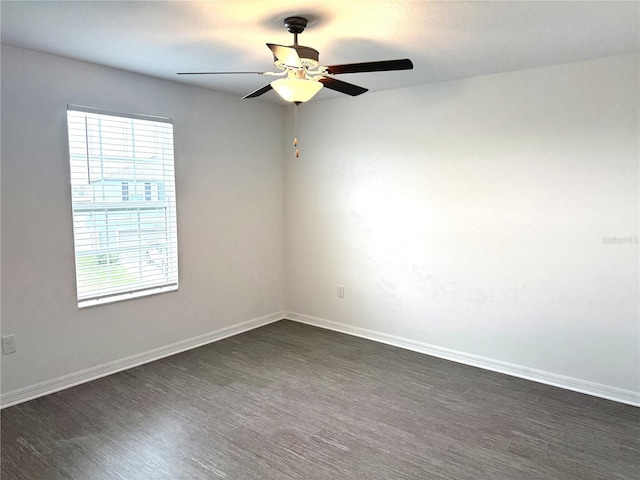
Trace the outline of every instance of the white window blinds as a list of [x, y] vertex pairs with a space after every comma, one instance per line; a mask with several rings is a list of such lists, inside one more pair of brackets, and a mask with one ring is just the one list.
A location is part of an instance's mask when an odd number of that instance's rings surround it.
[[78, 306], [83, 307], [178, 289], [178, 278], [176, 208], [172, 121], [164, 118], [116, 114], [70, 105], [67, 111], [77, 292]]

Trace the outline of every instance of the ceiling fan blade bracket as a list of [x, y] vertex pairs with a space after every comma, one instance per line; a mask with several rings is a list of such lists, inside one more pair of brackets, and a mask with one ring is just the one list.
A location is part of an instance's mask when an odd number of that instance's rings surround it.
[[301, 60], [297, 51], [295, 48], [287, 46], [272, 44], [267, 44], [268, 48], [272, 51], [277, 62], [289, 68], [299, 69], [303, 67]]

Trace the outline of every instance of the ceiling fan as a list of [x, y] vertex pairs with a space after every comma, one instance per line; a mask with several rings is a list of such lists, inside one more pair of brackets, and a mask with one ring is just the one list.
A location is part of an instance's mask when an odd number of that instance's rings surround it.
[[294, 37], [293, 45], [287, 46], [267, 43], [274, 56], [274, 65], [278, 71], [274, 72], [242, 71], [236, 72], [181, 72], [177, 75], [251, 74], [281, 77], [255, 91], [250, 93], [242, 98], [252, 98], [260, 96], [273, 89], [285, 100], [297, 104], [308, 101], [323, 87], [349, 95], [356, 96], [365, 93], [368, 89], [333, 78], [331, 75], [351, 73], [370, 72], [413, 69], [413, 63], [408, 59], [402, 59], [323, 66], [319, 63], [319, 52], [312, 47], [298, 45], [298, 35], [303, 32], [307, 24], [307, 19], [299, 16], [285, 17], [284, 24], [286, 28]]

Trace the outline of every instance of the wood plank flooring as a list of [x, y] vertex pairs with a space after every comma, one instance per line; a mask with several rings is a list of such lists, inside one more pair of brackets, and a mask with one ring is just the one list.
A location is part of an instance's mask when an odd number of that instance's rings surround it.
[[597, 479], [640, 480], [640, 409], [462, 365], [381, 344], [288, 321], [282, 321], [231, 338], [3, 410], [1, 416], [1, 480], [110, 479], [142, 480], [169, 479], [388, 479], [515, 480], [542, 479], [583, 480]]

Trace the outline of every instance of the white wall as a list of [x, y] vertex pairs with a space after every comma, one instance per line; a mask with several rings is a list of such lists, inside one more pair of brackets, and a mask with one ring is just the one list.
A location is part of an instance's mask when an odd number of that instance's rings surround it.
[[[329, 319], [348, 331], [359, 328], [501, 362], [523, 369], [530, 369], [635, 393], [640, 390], [638, 245], [604, 245], [604, 236], [639, 236], [639, 188], [638, 55], [627, 55], [364, 95], [306, 104], [301, 107], [300, 160], [288, 153], [285, 167], [286, 273], [287, 310], [320, 324]], [[346, 285], [345, 299], [336, 298], [336, 284]], [[344, 79], [366, 86], [366, 74]]]
[[[301, 107], [300, 159], [292, 158], [291, 133], [282, 128], [282, 114], [290, 124], [293, 110], [44, 54], [2, 46], [2, 218], [2, 335], [16, 333], [18, 353], [2, 357], [2, 390], [4, 394], [281, 311], [285, 305], [283, 226], [286, 217], [286, 308], [307, 318], [332, 320], [346, 327], [396, 336], [411, 341], [629, 391], [639, 392], [638, 245], [604, 245], [602, 236], [638, 236], [638, 57], [622, 56], [306, 104]], [[68, 103], [119, 111], [172, 117], [175, 121], [180, 291], [80, 311], [76, 308], [65, 114]], [[346, 298], [336, 299], [335, 285], [346, 285]], [[366, 85], [366, 74], [344, 79]]]
[[[232, 96], [21, 49], [2, 46], [1, 132], [2, 256], [2, 335], [16, 334], [17, 353], [2, 357], [2, 393], [26, 387], [281, 311], [284, 306], [283, 186], [282, 107], [255, 101], [243, 101]], [[76, 306], [66, 121], [66, 104], [77, 104], [109, 110], [170, 117], [174, 118], [180, 281], [180, 289], [175, 292], [78, 311]]]

